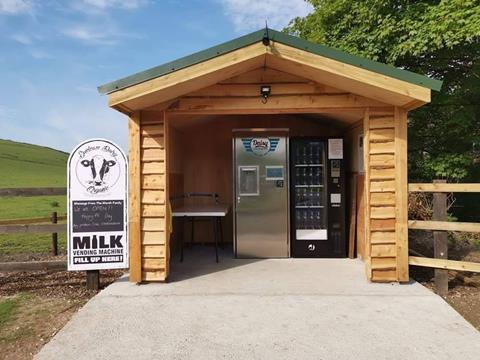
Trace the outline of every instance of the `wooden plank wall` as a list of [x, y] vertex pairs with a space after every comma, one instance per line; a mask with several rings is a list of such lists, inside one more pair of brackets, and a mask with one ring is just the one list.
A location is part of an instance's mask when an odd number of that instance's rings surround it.
[[[366, 219], [369, 219], [366, 226], [367, 246], [367, 275], [372, 281], [408, 281], [408, 258], [407, 261], [407, 274], [405, 275], [404, 255], [405, 235], [402, 225], [405, 220], [402, 215], [406, 210], [406, 201], [400, 201], [406, 193], [406, 134], [406, 116], [398, 116], [400, 110], [396, 109], [391, 114], [366, 112], [364, 120], [365, 144], [365, 158], [366, 170], [365, 187], [367, 203], [366, 210]], [[402, 188], [402, 182], [405, 182], [405, 189]]]
[[355, 243], [356, 255], [362, 259], [365, 259], [365, 206], [363, 188], [364, 190], [364, 169], [360, 169], [359, 165], [360, 147], [359, 139], [363, 132], [363, 119], [350, 127], [345, 133], [344, 138], [345, 140], [344, 145], [346, 150], [347, 182], [349, 188], [352, 188], [353, 179], [355, 176], [356, 182], [355, 180], [356, 187], [355, 192], [350, 191], [350, 194], [347, 194], [347, 204], [351, 204], [351, 196], [355, 193], [356, 195], [356, 226]]
[[140, 225], [141, 239], [140, 243], [141, 263], [141, 281], [165, 281], [168, 274], [168, 255], [167, 226], [168, 210], [166, 204], [167, 197], [166, 157], [165, 133], [167, 128], [164, 113], [149, 114], [143, 112], [140, 123], [140, 170]]

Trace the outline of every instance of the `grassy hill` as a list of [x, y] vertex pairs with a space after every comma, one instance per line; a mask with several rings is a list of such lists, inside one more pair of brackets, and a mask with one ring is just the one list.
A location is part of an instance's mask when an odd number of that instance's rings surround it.
[[[27, 187], [66, 187], [66, 165], [68, 157], [67, 153], [45, 147], [7, 140], [0, 140], [0, 188]], [[60, 216], [66, 213], [66, 196], [37, 196], [35, 197], [0, 197], [0, 220], [11, 219], [45, 217], [50, 215], [52, 211], [57, 211]]]
[[66, 186], [66, 165], [68, 157], [67, 153], [49, 148], [35, 145], [0, 139], [0, 188], [19, 187], [61, 187]]

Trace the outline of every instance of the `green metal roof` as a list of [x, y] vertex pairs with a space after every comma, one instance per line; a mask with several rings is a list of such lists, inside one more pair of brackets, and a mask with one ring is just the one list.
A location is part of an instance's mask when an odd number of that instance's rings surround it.
[[[313, 43], [288, 34], [268, 29], [268, 37], [273, 41], [315, 54], [391, 77], [434, 90], [439, 91], [442, 85], [442, 81], [431, 78], [415, 73], [378, 62], [346, 53], [329, 47]], [[98, 91], [103, 94], [108, 94], [173, 72], [236, 50], [258, 42], [261, 42], [265, 35], [267, 30], [263, 29], [238, 38], [181, 58], [126, 77], [100, 86], [98, 87]]]

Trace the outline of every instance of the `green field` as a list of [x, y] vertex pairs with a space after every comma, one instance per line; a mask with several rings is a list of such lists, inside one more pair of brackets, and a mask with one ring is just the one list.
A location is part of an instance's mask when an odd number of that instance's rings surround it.
[[0, 188], [18, 187], [62, 187], [66, 186], [66, 166], [68, 154], [64, 152], [45, 147], [0, 139], [0, 167], [1, 171], [0, 184]]
[[[0, 188], [39, 187], [66, 187], [66, 166], [68, 154], [64, 152], [45, 147], [6, 140], [0, 140]], [[0, 197], [0, 220], [49, 217], [54, 210], [61, 216], [66, 214], [66, 196], [37, 196], [33, 197]], [[10, 255], [22, 253], [41, 252], [48, 252], [51, 245], [51, 234], [1, 234], [0, 239], [0, 255]], [[59, 248], [63, 250], [65, 246], [65, 234], [59, 234]]]

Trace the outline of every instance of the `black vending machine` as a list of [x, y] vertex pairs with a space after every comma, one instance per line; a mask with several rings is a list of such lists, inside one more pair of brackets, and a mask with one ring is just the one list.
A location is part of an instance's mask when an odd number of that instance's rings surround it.
[[345, 177], [343, 153], [343, 138], [306, 138], [290, 138], [290, 159], [291, 233], [291, 257], [346, 257], [345, 220]]

